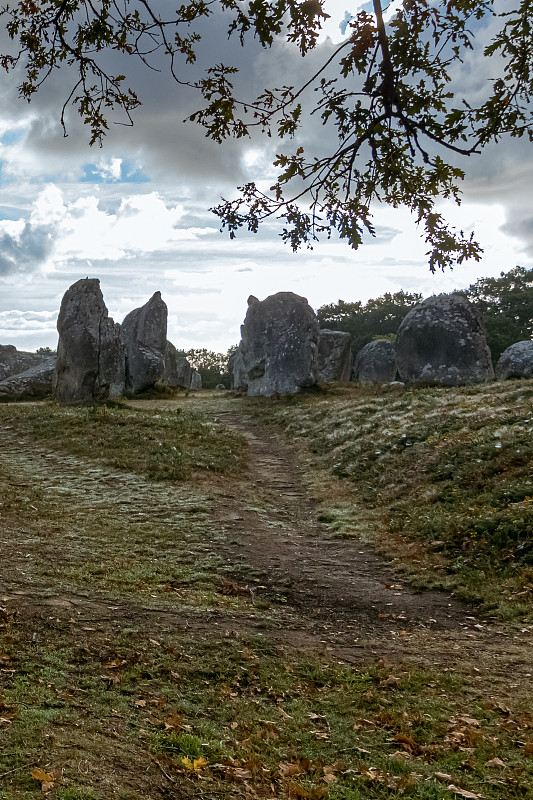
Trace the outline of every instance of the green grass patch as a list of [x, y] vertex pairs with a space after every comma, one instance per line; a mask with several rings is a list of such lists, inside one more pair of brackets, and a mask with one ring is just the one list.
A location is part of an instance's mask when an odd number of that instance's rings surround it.
[[85, 408], [64, 408], [49, 404], [37, 405], [0, 405], [0, 425], [12, 426], [22, 433], [44, 442], [49, 446], [81, 457], [101, 460], [113, 468], [141, 474], [153, 480], [184, 481], [196, 473], [226, 473], [239, 469], [245, 444], [243, 439], [201, 413], [177, 407], [173, 410], [137, 410], [124, 405], [109, 407], [104, 405]]
[[[260, 796], [326, 798], [450, 798], [449, 785], [495, 800], [505, 797], [531, 797], [533, 762], [524, 746], [533, 735], [533, 710], [530, 696], [488, 700], [486, 692], [457, 675], [420, 668], [370, 663], [354, 667], [277, 649], [259, 636], [232, 635], [220, 638], [216, 633], [187, 638], [159, 629], [121, 633], [111, 628], [85, 634], [83, 642], [65, 619], [43, 625], [37, 643], [29, 644], [25, 623], [4, 627], [1, 658], [17, 678], [2, 688], [3, 713], [11, 721], [0, 728], [0, 773], [5, 775], [6, 797], [16, 800], [40, 796], [40, 786], [30, 777], [34, 765], [41, 766], [55, 779], [54, 798], [124, 798], [128, 786], [140, 792], [147, 779], [146, 797], [158, 797], [153, 788], [163, 773], [183, 797], [234, 796], [252, 792]], [[105, 767], [105, 773], [87, 767], [96, 760]]]

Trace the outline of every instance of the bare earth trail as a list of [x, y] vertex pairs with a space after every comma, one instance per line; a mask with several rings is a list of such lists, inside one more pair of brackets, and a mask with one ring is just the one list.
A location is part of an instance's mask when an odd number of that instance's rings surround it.
[[[462, 670], [472, 675], [480, 667], [498, 681], [529, 679], [530, 666], [524, 644], [531, 631], [513, 634], [477, 618], [471, 610], [444, 593], [413, 591], [392, 572], [389, 566], [362, 543], [337, 539], [317, 518], [317, 512], [302, 479], [296, 453], [275, 433], [234, 403], [213, 403], [212, 416], [248, 440], [247, 469], [243, 477], [216, 477], [197, 488], [210, 496], [208, 529], [213, 533], [201, 542], [200, 551], [214, 554], [231, 582], [244, 594], [249, 590], [249, 614], [216, 608], [199, 611], [155, 600], [143, 605], [91, 593], [90, 583], [84, 597], [60, 587], [44, 596], [43, 587], [32, 583], [32, 559], [50, 562], [50, 577], [56, 564], [78, 569], [81, 561], [91, 559], [91, 541], [79, 541], [73, 521], [72, 551], [54, 537], [53, 528], [36, 539], [30, 530], [18, 543], [6, 536], [2, 544], [6, 578], [3, 601], [45, 619], [51, 606], [69, 615], [74, 607], [88, 624], [119, 627], [132, 619], [149, 621], [152, 626], [203, 632], [216, 626], [262, 634], [280, 645], [322, 653], [355, 663], [378, 657]], [[171, 529], [175, 516], [186, 512], [188, 500], [181, 485], [157, 482], [53, 450], [6, 429], [0, 431], [2, 454], [12, 468], [19, 467], [20, 483], [34, 482], [53, 504], [54, 496], [69, 504], [81, 517], [97, 513], [150, 531], [150, 524]], [[272, 602], [272, 614], [261, 613], [260, 601]], [[136, 407], [156, 408], [154, 401], [138, 401]], [[157, 407], [176, 408], [176, 401], [160, 401]], [[210, 413], [208, 402], [201, 409]], [[157, 545], [152, 560], [157, 561]]]
[[459, 661], [466, 672], [476, 672], [483, 663], [495, 678], [524, 675], [527, 682], [530, 677], [531, 664], [524, 646], [531, 629], [513, 635], [477, 616], [476, 611], [444, 592], [412, 590], [369, 546], [357, 541], [335, 538], [327, 526], [318, 521], [316, 508], [306, 489], [298, 461], [299, 455], [275, 430], [260, 423], [246, 410], [230, 410], [226, 403], [213, 411], [214, 418], [247, 439], [246, 479], [220, 488], [220, 501], [215, 512], [218, 526], [224, 530], [224, 555], [230, 574], [239, 563], [242, 577], [250, 566], [260, 571], [265, 593], [285, 604], [284, 629], [270, 632], [271, 637], [286, 643], [326, 651], [348, 661], [359, 662], [367, 657], [421, 661], [453, 670]]

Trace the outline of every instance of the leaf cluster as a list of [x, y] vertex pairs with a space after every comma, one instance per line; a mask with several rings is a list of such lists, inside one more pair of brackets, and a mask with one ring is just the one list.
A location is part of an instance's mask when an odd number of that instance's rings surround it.
[[[317, 153], [302, 146], [278, 152], [274, 161], [277, 177], [268, 190], [256, 181], [242, 185], [236, 198], [224, 199], [213, 210], [232, 239], [241, 227], [255, 233], [264, 221], [277, 216], [285, 223], [280, 236], [295, 250], [335, 232], [356, 250], [366, 234], [375, 235], [371, 211], [381, 204], [408, 208], [422, 230], [431, 271], [481, 257], [482, 250], [472, 234], [450, 228], [437, 206], [443, 198], [460, 204], [460, 185], [466, 173], [458, 160], [478, 155], [485, 146], [506, 136], [533, 138], [531, 99], [533, 88], [533, 29], [531, 23], [531, 0], [509, 0], [505, 13], [497, 12], [494, 0], [404, 0], [388, 22], [384, 18], [381, 0], [372, 0], [373, 14], [361, 10], [349, 23], [349, 35], [300, 86], [267, 87], [254, 99], [240, 98], [235, 91], [236, 66], [222, 63], [208, 65], [203, 78], [193, 79], [185, 69], [196, 61], [203, 21], [218, 13], [227, 23], [226, 32], [244, 45], [251, 35], [266, 49], [283, 38], [304, 56], [316, 48], [322, 20], [327, 17], [319, 0], [280, 0], [243, 4], [233, 0], [191, 0], [164, 12], [148, 0], [103, 0], [98, 5], [86, 0], [9, 1], [2, 10], [8, 34], [16, 45], [15, 53], [0, 54], [0, 64], [8, 71], [23, 62], [25, 75], [19, 91], [28, 101], [56, 69], [74, 70], [74, 85], [62, 108], [61, 119], [66, 134], [65, 111], [72, 102], [91, 131], [90, 144], [103, 142], [111, 112], [120, 109], [129, 125], [140, 100], [134, 88], [127, 86], [126, 75], [108, 72], [103, 56], [107, 50], [141, 60], [148, 68], [158, 70], [165, 59], [175, 82], [192, 87], [202, 97], [203, 105], [189, 116], [214, 142], [251, 136], [255, 131], [277, 139], [298, 138], [315, 117], [325, 127], [325, 152]], [[482, 62], [489, 77], [477, 101], [463, 92], [460, 70], [469, 58]]]

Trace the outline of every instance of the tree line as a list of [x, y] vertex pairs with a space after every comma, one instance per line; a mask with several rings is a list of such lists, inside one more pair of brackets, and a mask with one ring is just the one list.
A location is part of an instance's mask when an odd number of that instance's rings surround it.
[[[498, 360], [503, 351], [514, 342], [533, 338], [533, 270], [518, 266], [496, 278], [481, 278], [467, 288], [454, 292], [463, 295], [475, 305], [481, 313], [494, 363]], [[393, 341], [403, 319], [410, 310], [423, 299], [422, 294], [403, 291], [388, 293], [364, 303], [360, 301], [348, 302], [343, 300], [322, 306], [317, 312], [321, 327], [349, 332], [352, 339], [352, 347], [354, 354], [375, 338], [387, 338]]]

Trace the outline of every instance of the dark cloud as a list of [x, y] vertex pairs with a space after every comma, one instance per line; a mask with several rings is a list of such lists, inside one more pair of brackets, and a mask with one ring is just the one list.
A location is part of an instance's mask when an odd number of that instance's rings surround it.
[[36, 225], [26, 222], [20, 233], [15, 235], [7, 233], [0, 235], [0, 276], [3, 277], [11, 275], [29, 273], [38, 270], [46, 261], [52, 252], [55, 236], [55, 225]]
[[[218, 144], [206, 139], [201, 128], [193, 123], [183, 124], [183, 119], [199, 107], [201, 100], [195, 90], [175, 84], [163, 61], [154, 63], [160, 72], [150, 70], [134, 59], [119, 60], [113, 52], [102, 55], [111, 70], [124, 72], [130, 85], [138, 92], [143, 104], [134, 114], [134, 128], [112, 125], [103, 149], [88, 147], [89, 133], [72, 110], [67, 115], [69, 135], [65, 140], [59, 122], [61, 99], [68, 96], [75, 75], [67, 69], [56, 70], [28, 107], [17, 98], [16, 80], [5, 76], [0, 88], [3, 114], [19, 125], [21, 115], [28, 113], [28, 133], [24, 145], [27, 152], [32, 153], [43, 175], [81, 177], [85, 165], [116, 157], [127, 159], [133, 173], [137, 168], [157, 186], [182, 187], [192, 199], [182, 226], [199, 224], [202, 216], [191, 208], [203, 204], [204, 209], [216, 204], [220, 195], [231, 196], [234, 187], [246, 180], [266, 177], [279, 143], [254, 134], [252, 138]], [[234, 64], [241, 70], [235, 78], [237, 94], [250, 100], [267, 86], [302, 85], [336, 47], [328, 40], [303, 60], [295, 48], [280, 39], [267, 51], [251, 38], [243, 50], [235, 38], [227, 42], [225, 19], [218, 14], [202, 25], [204, 38], [198, 49], [198, 62], [185, 74], [192, 78], [200, 76], [207, 65], [222, 62]], [[529, 207], [533, 170], [533, 151], [529, 142], [504, 137], [495, 145], [488, 146], [482, 155], [456, 159], [467, 175], [462, 187], [466, 201], [500, 203], [507, 209], [508, 230], [523, 240], [527, 247], [533, 248], [533, 233], [527, 224], [517, 224], [516, 217], [521, 207]], [[452, 83], [473, 103], [487, 95], [497, 62], [481, 57], [482, 47], [477, 47], [453, 70]], [[321, 157], [336, 145], [334, 127], [323, 125], [319, 115], [307, 118], [294, 143], [286, 143], [287, 150], [302, 145], [308, 153]], [[489, 41], [500, 20], [488, 26], [477, 26], [476, 35], [481, 44]], [[369, 238], [368, 243], [392, 241], [395, 231], [379, 231], [378, 239]], [[312, 109], [318, 95], [309, 90], [302, 98], [305, 108]], [[258, 156], [248, 168], [244, 157], [249, 148], [257, 150]], [[510, 4], [507, 0], [495, 0], [495, 10], [506, 10]]]

